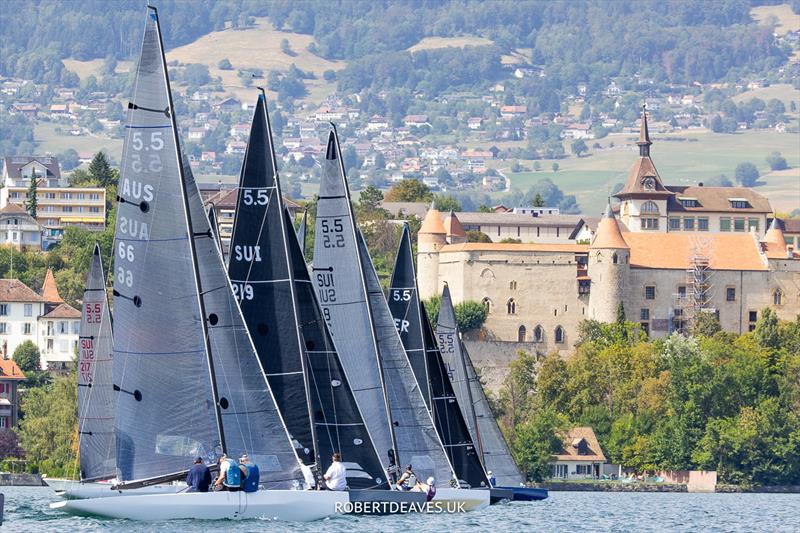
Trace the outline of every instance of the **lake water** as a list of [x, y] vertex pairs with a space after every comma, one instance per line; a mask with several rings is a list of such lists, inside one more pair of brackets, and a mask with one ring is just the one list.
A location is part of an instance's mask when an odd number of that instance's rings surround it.
[[526, 533], [535, 531], [658, 532], [800, 532], [800, 494], [706, 494], [658, 493], [551, 492], [549, 499], [539, 502], [500, 504], [481, 511], [457, 515], [417, 515], [374, 517], [339, 517], [307, 524], [292, 524], [253, 520], [237, 522], [182, 521], [143, 523], [69, 516], [49, 509], [48, 504], [57, 498], [48, 487], [1, 487], [6, 499], [3, 531], [43, 533], [51, 531], [88, 532], [122, 532], [179, 531], [183, 533], [232, 531], [241, 532], [271, 531], [356, 533], [364, 531], [447, 532], [469, 529], [478, 531]]

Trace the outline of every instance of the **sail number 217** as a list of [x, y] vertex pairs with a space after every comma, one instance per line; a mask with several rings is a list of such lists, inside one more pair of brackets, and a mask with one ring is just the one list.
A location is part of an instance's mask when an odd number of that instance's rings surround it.
[[321, 227], [323, 235], [323, 246], [326, 248], [339, 248], [344, 247], [345, 244], [343, 232], [343, 223], [341, 218], [335, 218], [331, 221], [327, 220], [321, 220]]

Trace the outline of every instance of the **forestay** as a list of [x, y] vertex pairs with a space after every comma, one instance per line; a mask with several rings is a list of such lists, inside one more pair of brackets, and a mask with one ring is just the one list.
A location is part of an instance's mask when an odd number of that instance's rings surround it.
[[445, 284], [436, 330], [439, 348], [449, 368], [451, 381], [454, 386], [457, 399], [473, 440], [478, 446], [486, 469], [492, 472], [498, 486], [518, 486], [525, 481], [518, 469], [490, 407], [477, 374], [459, 336], [458, 328], [449, 288]]
[[96, 243], [83, 295], [82, 314], [79, 337], [78, 384], [78, 426], [80, 446], [80, 480], [110, 479], [116, 476], [116, 442], [114, 434], [115, 397], [112, 378], [112, 323], [107, 300], [106, 285], [99, 244]]
[[405, 225], [398, 250], [390, 285], [388, 302], [399, 334], [410, 360], [420, 388], [429, 394], [429, 403], [437, 431], [460, 483], [472, 487], [487, 487], [489, 483], [477, 449], [473, 442], [457, 401], [443, 360], [437, 346], [427, 314], [419, 299], [412, 253], [409, 228]]

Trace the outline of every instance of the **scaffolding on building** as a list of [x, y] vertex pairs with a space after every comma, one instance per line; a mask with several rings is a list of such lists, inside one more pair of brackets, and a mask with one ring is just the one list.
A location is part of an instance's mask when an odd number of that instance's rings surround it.
[[691, 243], [685, 276], [684, 283], [678, 287], [678, 291], [675, 295], [673, 311], [670, 323], [670, 331], [685, 332], [699, 314], [705, 312], [715, 313], [711, 306], [713, 291], [713, 272], [710, 267], [711, 249], [712, 241], [706, 238], [694, 238]]

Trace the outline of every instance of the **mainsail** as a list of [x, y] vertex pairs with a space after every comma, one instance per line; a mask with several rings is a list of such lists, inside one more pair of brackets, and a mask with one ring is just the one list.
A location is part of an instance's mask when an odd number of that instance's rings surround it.
[[112, 377], [112, 324], [106, 292], [106, 279], [103, 268], [99, 246], [96, 242], [83, 296], [81, 324], [79, 338], [78, 385], [78, 417], [80, 448], [80, 475], [82, 481], [113, 478], [116, 474], [116, 448], [114, 432], [114, 397]]
[[284, 211], [270, 139], [264, 96], [259, 94], [240, 177], [235, 224], [232, 234], [228, 269], [231, 281], [271, 388], [300, 458], [308, 465], [316, 464], [303, 354], [303, 342], [297, 326], [297, 305], [293, 282], [294, 275], [289, 260], [284, 228]]
[[233, 455], [245, 452], [259, 460], [267, 487], [291, 487], [303, 477], [238, 308], [189, 167], [181, 156], [156, 9], [150, 7], [129, 115], [123, 153], [115, 240], [114, 307], [116, 318], [113, 364], [114, 389], [118, 391], [116, 420], [118, 476], [123, 480], [146, 479], [176, 474], [188, 468], [197, 455], [212, 460], [223, 450]]
[[411, 247], [410, 233], [407, 224], [403, 231], [390, 284], [388, 302], [399, 334], [407, 353], [421, 390], [428, 392], [429, 403], [438, 432], [454, 470], [460, 481], [474, 488], [489, 486], [488, 479], [455, 396], [446, 367], [439, 352], [427, 314], [419, 299]]
[[493, 415], [479, 379], [467, 352], [460, 339], [456, 319], [448, 286], [445, 284], [436, 330], [439, 348], [447, 363], [457, 399], [473, 440], [478, 446], [486, 469], [492, 472], [499, 486], [520, 486], [524, 481]]

